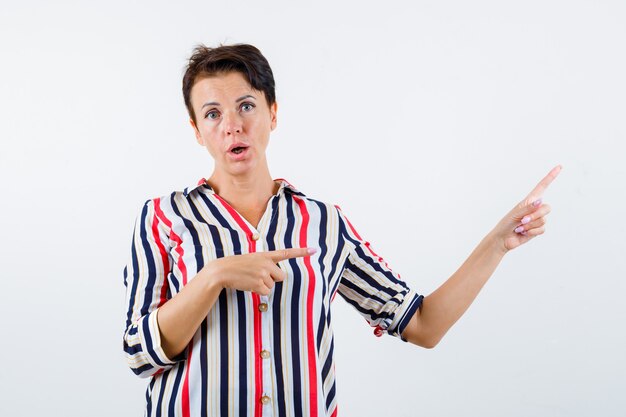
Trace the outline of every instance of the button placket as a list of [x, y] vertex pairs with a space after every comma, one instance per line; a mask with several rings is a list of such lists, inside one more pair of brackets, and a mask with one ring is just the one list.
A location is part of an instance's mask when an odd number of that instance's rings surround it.
[[[261, 315], [262, 339], [262, 349], [259, 353], [259, 356], [263, 363], [263, 391], [264, 395], [261, 400], [263, 405], [270, 405], [271, 399], [269, 394], [273, 392], [272, 385], [272, 378], [271, 374], [272, 370], [270, 329], [271, 323], [271, 315], [269, 311], [269, 300], [267, 296], [261, 296], [260, 299], [261, 302], [258, 307]], [[266, 402], [263, 401], [264, 397]]]
[[[272, 400], [271, 392], [273, 394], [272, 380], [271, 340], [270, 328], [271, 326], [270, 297], [266, 296], [260, 295], [258, 309], [261, 316], [261, 350], [258, 354], [262, 362], [262, 396], [259, 400], [263, 407], [263, 415], [268, 416], [273, 415]], [[264, 216], [258, 226], [258, 230], [250, 227], [249, 239], [255, 244], [255, 252], [263, 252], [267, 251], [266, 243], [260, 230], [267, 228], [267, 220]]]

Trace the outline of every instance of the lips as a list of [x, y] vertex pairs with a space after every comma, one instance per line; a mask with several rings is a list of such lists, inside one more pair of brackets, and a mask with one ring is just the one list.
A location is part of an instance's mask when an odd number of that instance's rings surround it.
[[241, 154], [244, 150], [248, 148], [248, 145], [242, 142], [238, 142], [233, 144], [229, 147], [228, 152], [236, 155]]

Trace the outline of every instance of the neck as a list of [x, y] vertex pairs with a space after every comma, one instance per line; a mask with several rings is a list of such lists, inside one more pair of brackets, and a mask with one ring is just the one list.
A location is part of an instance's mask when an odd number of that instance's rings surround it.
[[267, 166], [252, 174], [238, 176], [234, 176], [215, 170], [207, 182], [219, 196], [226, 200], [230, 205], [239, 210], [246, 210], [264, 207], [277, 190], [278, 186], [272, 179]]

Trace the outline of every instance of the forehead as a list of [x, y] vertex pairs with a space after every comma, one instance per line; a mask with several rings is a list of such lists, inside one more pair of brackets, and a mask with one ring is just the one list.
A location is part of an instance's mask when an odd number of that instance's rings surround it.
[[234, 100], [242, 95], [253, 93], [261, 93], [253, 89], [245, 77], [240, 72], [228, 72], [226, 73], [220, 73], [212, 75], [198, 75], [191, 90], [191, 101], [195, 104], [208, 101], [216, 101], [232, 99]]

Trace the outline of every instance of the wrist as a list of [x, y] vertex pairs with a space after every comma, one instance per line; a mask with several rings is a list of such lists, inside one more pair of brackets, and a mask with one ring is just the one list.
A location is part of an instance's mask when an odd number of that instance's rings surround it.
[[202, 275], [202, 279], [207, 289], [211, 290], [215, 289], [220, 291], [226, 287], [223, 277], [221, 272], [219, 258], [210, 262], [204, 266], [200, 272]]
[[496, 231], [492, 231], [483, 239], [483, 243], [491, 250], [498, 255], [502, 257], [507, 254], [509, 250], [506, 246], [505, 241], [494, 232]]

